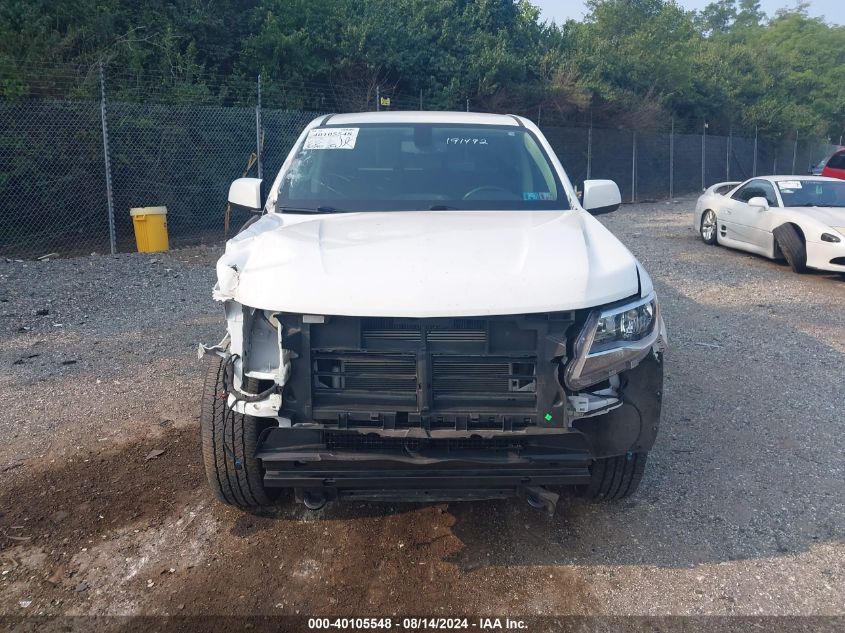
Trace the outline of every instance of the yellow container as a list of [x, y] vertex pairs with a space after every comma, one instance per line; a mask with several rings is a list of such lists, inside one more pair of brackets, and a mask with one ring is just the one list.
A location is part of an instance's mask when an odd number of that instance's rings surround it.
[[137, 252], [160, 252], [169, 250], [169, 246], [166, 217], [167, 209], [163, 206], [153, 207], [131, 208], [130, 212], [133, 222], [137, 248]]

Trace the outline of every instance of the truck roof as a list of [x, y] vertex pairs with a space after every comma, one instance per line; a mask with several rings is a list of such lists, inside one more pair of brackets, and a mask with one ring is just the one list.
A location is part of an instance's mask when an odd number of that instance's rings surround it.
[[373, 123], [417, 123], [486, 125], [509, 126], [519, 127], [523, 123], [516, 117], [511, 115], [465, 112], [435, 111], [389, 111], [385, 112], [374, 112], [348, 113], [331, 115], [327, 122], [321, 124], [326, 125], [353, 125]]
[[800, 175], [793, 174], [791, 175], [786, 174], [782, 175], [776, 175], [758, 176], [753, 179], [762, 179], [774, 182], [793, 181], [799, 180], [806, 181], [824, 181], [835, 182], [839, 179], [822, 176], [815, 176], [807, 174]]

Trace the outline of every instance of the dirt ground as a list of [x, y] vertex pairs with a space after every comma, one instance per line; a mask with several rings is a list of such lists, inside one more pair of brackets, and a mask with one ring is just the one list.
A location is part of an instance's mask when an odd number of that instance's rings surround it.
[[663, 422], [639, 495], [622, 503], [593, 505], [565, 496], [552, 518], [517, 500], [432, 505], [336, 503], [313, 513], [287, 499], [266, 516], [246, 513], [214, 503], [205, 485], [197, 424], [200, 369], [195, 352], [197, 342], [217, 342], [223, 331], [221, 308], [210, 299], [218, 247], [199, 247], [158, 255], [135, 254], [38, 262], [0, 261], [0, 540], [0, 615], [266, 614], [349, 615], [457, 614], [588, 615], [841, 615], [845, 613], [845, 509], [841, 387], [845, 345], [845, 280], [833, 274], [794, 275], [784, 265], [701, 243], [690, 226], [692, 199], [626, 207], [602, 219], [643, 262], [655, 280], [669, 333]]

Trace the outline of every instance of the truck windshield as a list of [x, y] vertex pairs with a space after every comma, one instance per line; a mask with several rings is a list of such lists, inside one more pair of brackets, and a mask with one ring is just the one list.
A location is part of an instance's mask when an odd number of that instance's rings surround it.
[[328, 126], [312, 129], [299, 149], [280, 186], [276, 203], [277, 211], [296, 213], [312, 212], [444, 210], [564, 210], [569, 208], [567, 198], [547, 155], [534, 136], [527, 129], [505, 126], [475, 125], [405, 124], [363, 124], [355, 127]]

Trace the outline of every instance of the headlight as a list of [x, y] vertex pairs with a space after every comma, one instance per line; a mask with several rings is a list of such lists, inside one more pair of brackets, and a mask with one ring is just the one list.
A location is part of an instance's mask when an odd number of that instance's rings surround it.
[[653, 293], [647, 297], [624, 305], [593, 312], [588, 317], [574, 345], [574, 357], [566, 367], [565, 382], [570, 389], [578, 391], [638, 364], [648, 353], [661, 334], [661, 322], [656, 297]]
[[656, 307], [656, 301], [653, 299], [647, 303], [630, 307], [622, 308], [621, 311], [603, 312], [599, 317], [590, 352], [595, 352], [608, 347], [612, 347], [614, 343], [630, 341], [638, 341], [650, 333], [655, 323]]

